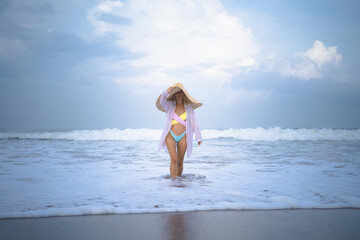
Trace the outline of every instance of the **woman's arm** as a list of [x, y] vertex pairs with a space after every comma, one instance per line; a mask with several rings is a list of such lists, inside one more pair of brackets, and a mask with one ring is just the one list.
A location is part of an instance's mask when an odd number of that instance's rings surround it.
[[170, 105], [169, 101], [166, 100], [168, 99], [166, 99], [171, 91], [172, 91], [173, 87], [169, 87], [168, 89], [163, 91], [160, 98], [160, 103], [162, 107], [163, 107], [166, 112], [167, 112], [169, 108], [169, 103]]

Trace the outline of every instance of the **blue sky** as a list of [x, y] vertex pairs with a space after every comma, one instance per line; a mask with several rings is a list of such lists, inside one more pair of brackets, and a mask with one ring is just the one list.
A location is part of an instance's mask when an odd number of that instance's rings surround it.
[[176, 82], [182, 82], [190, 94], [205, 105], [196, 110], [201, 128], [293, 127], [350, 128], [360, 128], [360, 80], [359, 75], [360, 43], [360, 4], [356, 1], [233, 1], [229, 0], [185, 1], [145, 1], [141, 0], [125, 1], [26, 1], [0, 1], [0, 129], [43, 128], [99, 129], [106, 128], [162, 128], [165, 115], [156, 109], [155, 102], [161, 91]]

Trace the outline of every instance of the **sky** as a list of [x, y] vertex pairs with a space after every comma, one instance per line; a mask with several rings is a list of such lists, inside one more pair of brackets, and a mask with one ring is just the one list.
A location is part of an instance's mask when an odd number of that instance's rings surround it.
[[162, 128], [166, 116], [155, 107], [156, 100], [163, 90], [180, 81], [190, 94], [204, 105], [196, 110], [200, 129], [215, 129], [268, 127], [297, 128], [360, 128], [360, 122], [360, 5], [360, 1], [306, 0], [302, 1], [288, 0], [284, 1], [186, 0], [151, 1], [139, 0], [120, 1], [46, 0], [0, 0], [0, 129], [47, 129]]

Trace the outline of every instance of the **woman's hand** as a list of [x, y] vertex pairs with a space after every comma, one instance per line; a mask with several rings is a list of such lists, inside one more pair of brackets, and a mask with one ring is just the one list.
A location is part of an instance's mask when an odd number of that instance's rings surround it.
[[176, 88], [174, 87], [169, 87], [167, 90], [168, 94], [169, 93], [174, 89]]
[[202, 141], [198, 142], [198, 143], [199, 147], [202, 143]]

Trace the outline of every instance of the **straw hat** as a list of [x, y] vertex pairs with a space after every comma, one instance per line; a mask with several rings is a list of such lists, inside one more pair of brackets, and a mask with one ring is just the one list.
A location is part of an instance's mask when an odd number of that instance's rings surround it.
[[[190, 95], [185, 89], [181, 83], [176, 83], [171, 87], [175, 87], [174, 88], [169, 94], [167, 98], [167, 100], [171, 100], [174, 99], [174, 94], [179, 91], [182, 90], [184, 93], [184, 97], [185, 101], [191, 104], [193, 108], [194, 109], [195, 109], [203, 105], [203, 104], [199, 102], [192, 97]], [[161, 105], [160, 103], [160, 99], [161, 95], [160, 95], [157, 100], [156, 103], [156, 107], [161, 111], [165, 112], [165, 111]]]

